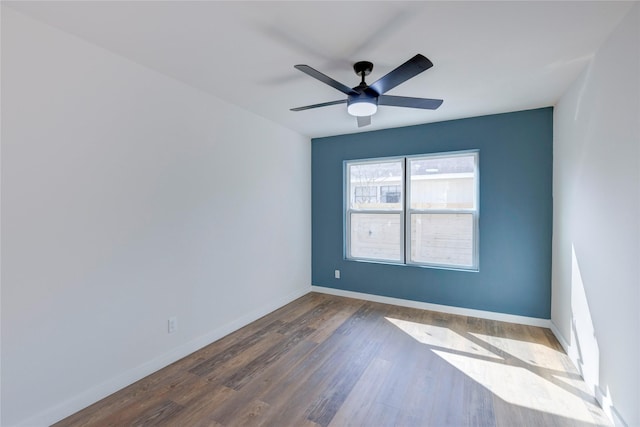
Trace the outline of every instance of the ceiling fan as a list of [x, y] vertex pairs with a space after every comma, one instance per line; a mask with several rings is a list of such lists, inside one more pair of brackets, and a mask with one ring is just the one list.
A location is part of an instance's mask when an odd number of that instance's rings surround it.
[[376, 113], [378, 105], [404, 107], [436, 110], [444, 101], [440, 99], [416, 98], [410, 97], [385, 95], [386, 92], [432, 67], [433, 63], [423, 55], [418, 54], [369, 86], [365, 81], [365, 76], [369, 75], [373, 68], [373, 63], [366, 61], [356, 62], [353, 67], [356, 74], [362, 77], [359, 85], [351, 88], [306, 65], [294, 65], [295, 68], [324, 83], [342, 92], [347, 95], [347, 99], [332, 101], [300, 107], [292, 108], [291, 111], [298, 111], [346, 103], [348, 113], [357, 117], [358, 127], [369, 125], [371, 121], [371, 116]]

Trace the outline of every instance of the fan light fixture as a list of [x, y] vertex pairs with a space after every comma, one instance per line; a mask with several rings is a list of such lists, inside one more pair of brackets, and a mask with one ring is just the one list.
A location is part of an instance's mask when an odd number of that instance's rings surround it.
[[298, 70], [347, 95], [347, 99], [342, 99], [294, 108], [290, 111], [299, 111], [347, 103], [347, 110], [350, 115], [356, 116], [358, 128], [371, 124], [371, 116], [377, 112], [378, 105], [436, 110], [444, 101], [440, 99], [419, 98], [385, 95], [386, 92], [432, 67], [433, 63], [421, 54], [418, 54], [390, 72], [369, 86], [366, 82], [364, 77], [369, 75], [373, 68], [373, 63], [366, 61], [356, 62], [353, 66], [354, 72], [362, 78], [360, 84], [352, 88], [343, 84], [307, 65], [301, 64], [293, 66]]
[[366, 98], [364, 99], [354, 99], [349, 101], [347, 110], [350, 115], [358, 117], [370, 116], [376, 113], [377, 109], [377, 105], [374, 98]]

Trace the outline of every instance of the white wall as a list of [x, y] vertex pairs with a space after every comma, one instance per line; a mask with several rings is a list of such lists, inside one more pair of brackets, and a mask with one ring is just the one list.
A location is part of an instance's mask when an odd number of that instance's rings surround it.
[[600, 48], [587, 69], [562, 97], [555, 109], [554, 162], [554, 217], [552, 319], [558, 333], [564, 338], [569, 354], [612, 418], [619, 425], [640, 426], [640, 362], [640, 269], [640, 7], [637, 3], [610, 37]]
[[[310, 146], [309, 139], [2, 6], [2, 290], [2, 425], [50, 423], [72, 412], [310, 290]], [[178, 316], [179, 332], [167, 334], [167, 318]]]

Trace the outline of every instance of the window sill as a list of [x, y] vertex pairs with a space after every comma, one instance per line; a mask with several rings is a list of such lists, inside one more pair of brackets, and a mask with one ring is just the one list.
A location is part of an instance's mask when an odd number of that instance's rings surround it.
[[376, 264], [393, 266], [406, 267], [415, 267], [423, 269], [431, 269], [453, 271], [460, 272], [479, 273], [479, 267], [473, 268], [468, 268], [451, 266], [429, 265], [424, 264], [404, 263], [390, 261], [378, 260], [357, 259], [349, 258], [344, 258], [345, 261], [352, 262], [371, 264]]

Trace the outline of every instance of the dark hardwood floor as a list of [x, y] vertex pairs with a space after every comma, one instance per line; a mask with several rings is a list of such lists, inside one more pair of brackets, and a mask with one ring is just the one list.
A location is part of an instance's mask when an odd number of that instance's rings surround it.
[[477, 426], [576, 426], [610, 425], [551, 332], [546, 329], [399, 307], [315, 293], [311, 293], [56, 424], [60, 426]]

